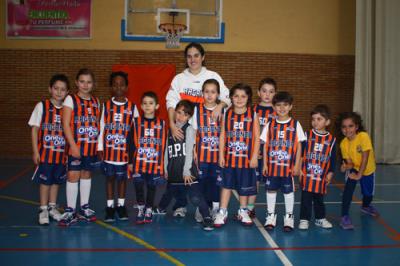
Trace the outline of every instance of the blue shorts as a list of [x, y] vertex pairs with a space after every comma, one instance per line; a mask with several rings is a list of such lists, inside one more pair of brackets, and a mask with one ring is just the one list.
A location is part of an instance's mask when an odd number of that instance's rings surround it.
[[103, 172], [106, 177], [114, 177], [118, 180], [120, 181], [127, 180], [128, 178], [128, 164], [118, 165], [113, 164], [105, 162], [102, 162], [102, 168]]
[[216, 163], [200, 163], [199, 166], [199, 179], [213, 178], [215, 181], [220, 174], [221, 170], [220, 166]]
[[[363, 175], [359, 181], [360, 183], [361, 191], [362, 195], [367, 196], [372, 196], [374, 195], [375, 181], [375, 172], [369, 175]], [[354, 169], [352, 169], [348, 172], [357, 174], [359, 172]], [[346, 174], [346, 180], [348, 178]]]
[[287, 194], [293, 192], [294, 192], [294, 182], [293, 177], [273, 177], [267, 176], [266, 178], [265, 189], [268, 190], [266, 191], [271, 190], [275, 191], [280, 189], [283, 192], [281, 193]]
[[56, 164], [40, 163], [40, 164], [37, 169], [34, 176], [31, 178], [36, 182], [45, 185], [64, 184], [66, 180], [66, 168], [64, 164]]
[[88, 171], [92, 171], [100, 167], [101, 162], [98, 161], [97, 156], [83, 156], [79, 159], [70, 155], [68, 156], [67, 171], [79, 171], [83, 170]]
[[132, 175], [133, 181], [138, 183], [145, 182], [149, 185], [152, 186], [159, 186], [163, 185], [167, 183], [167, 181], [163, 176], [159, 175], [151, 174], [146, 174], [136, 173]]
[[249, 196], [257, 194], [256, 182], [257, 180], [256, 173], [255, 169], [249, 168], [223, 168], [221, 172], [222, 176], [221, 185], [223, 188], [236, 190], [240, 196]]
[[261, 182], [265, 182], [266, 180], [266, 176], [262, 174], [263, 166], [263, 159], [259, 159], [258, 162], [258, 168], [257, 166], [256, 171], [257, 181]]

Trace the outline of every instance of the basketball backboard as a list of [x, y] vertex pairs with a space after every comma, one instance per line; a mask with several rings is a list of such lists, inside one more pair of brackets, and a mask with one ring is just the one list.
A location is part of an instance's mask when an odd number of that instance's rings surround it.
[[121, 39], [128, 41], [165, 41], [165, 35], [160, 26], [165, 23], [174, 24], [185, 25], [186, 27], [180, 40], [182, 42], [219, 43], [224, 43], [224, 24], [222, 21], [222, 10], [223, 0], [125, 0], [125, 17], [121, 23]]

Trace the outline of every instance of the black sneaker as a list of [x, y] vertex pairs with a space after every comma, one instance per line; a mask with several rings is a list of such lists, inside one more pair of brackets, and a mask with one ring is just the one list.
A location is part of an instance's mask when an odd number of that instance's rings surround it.
[[128, 216], [126, 207], [124, 206], [118, 206], [116, 209], [118, 219], [124, 221], [128, 220]]
[[105, 217], [104, 221], [108, 223], [111, 223], [115, 221], [115, 208], [111, 207], [106, 207], [105, 212]]
[[203, 219], [203, 229], [206, 231], [210, 231], [214, 230], [214, 223], [212, 218], [208, 216]]

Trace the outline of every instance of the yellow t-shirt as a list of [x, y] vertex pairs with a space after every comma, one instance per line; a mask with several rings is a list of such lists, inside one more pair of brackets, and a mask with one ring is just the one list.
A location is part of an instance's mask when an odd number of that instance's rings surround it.
[[362, 157], [362, 152], [369, 151], [369, 155], [367, 165], [363, 175], [369, 175], [375, 172], [376, 166], [374, 152], [371, 140], [369, 136], [366, 132], [358, 132], [354, 140], [350, 141], [349, 139], [345, 138], [341, 141], [340, 146], [341, 152], [344, 159], [348, 159], [352, 160], [355, 170], [359, 171], [361, 163]]

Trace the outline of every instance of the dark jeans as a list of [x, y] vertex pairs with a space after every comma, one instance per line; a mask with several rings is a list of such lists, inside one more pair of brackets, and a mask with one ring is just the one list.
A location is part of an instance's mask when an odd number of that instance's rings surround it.
[[159, 206], [160, 209], [166, 209], [173, 198], [177, 199], [172, 209], [175, 210], [178, 208], [187, 206], [187, 200], [186, 195], [188, 195], [190, 201], [195, 207], [199, 207], [199, 210], [203, 217], [207, 217], [210, 216], [209, 209], [202, 192], [199, 183], [195, 183], [191, 185], [175, 184], [168, 184], [166, 191], [161, 200]]
[[324, 195], [322, 194], [305, 191], [302, 191], [301, 200], [301, 202], [300, 219], [305, 220], [309, 220], [311, 219], [312, 211], [312, 205], [314, 205], [314, 211], [315, 219], [321, 219], [325, 218], [326, 212], [325, 214]]
[[[343, 194], [342, 201], [342, 216], [349, 215], [350, 204], [351, 204], [354, 191], [358, 181], [353, 179], [347, 178]], [[369, 196], [363, 195], [362, 202], [362, 206], [364, 207], [368, 207], [371, 203], [373, 199], [373, 196]]]
[[[148, 184], [147, 183], [143, 181], [144, 182], [134, 182], [136, 193], [136, 199], [139, 205], [145, 205], [147, 209], [148, 208], [153, 208], [156, 188], [155, 186]], [[144, 195], [144, 187], [146, 183], [147, 185], [146, 201], [145, 202]]]

